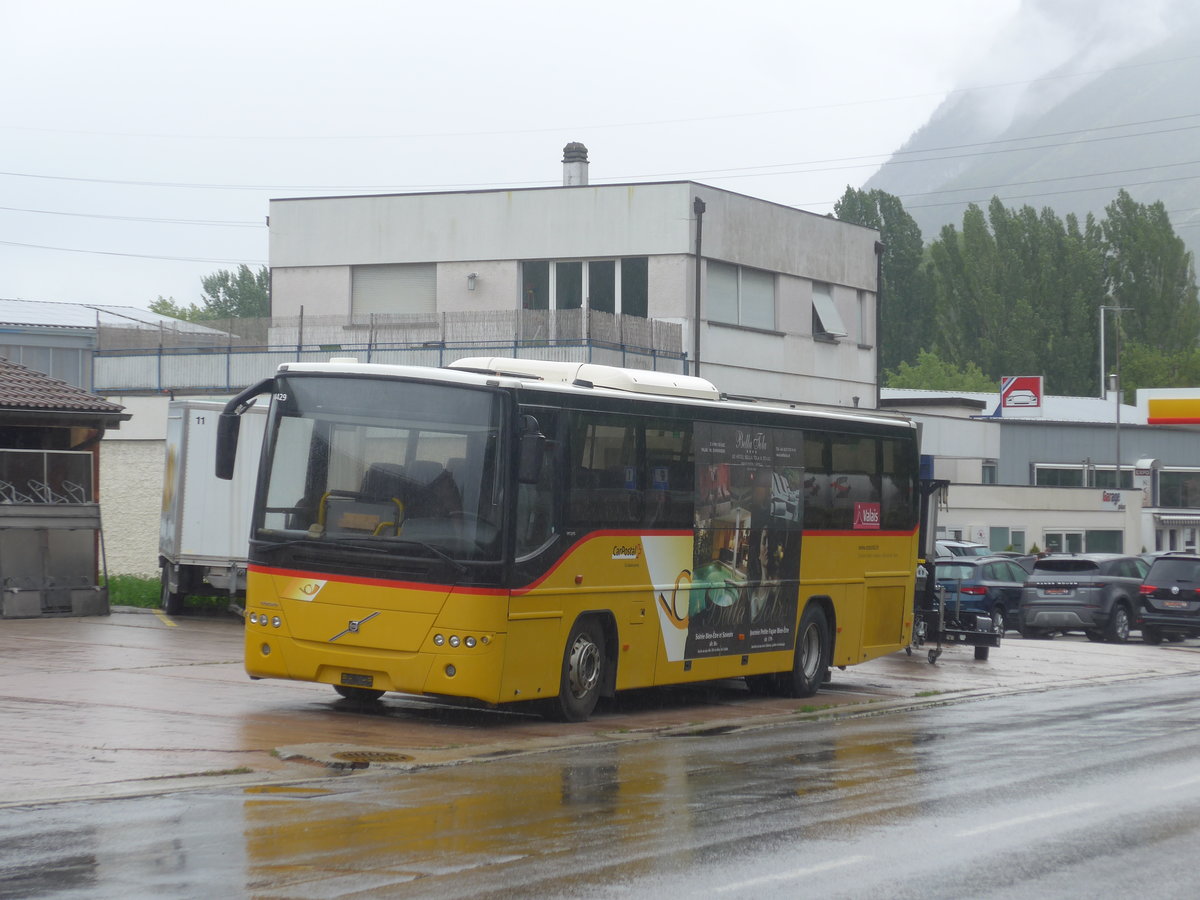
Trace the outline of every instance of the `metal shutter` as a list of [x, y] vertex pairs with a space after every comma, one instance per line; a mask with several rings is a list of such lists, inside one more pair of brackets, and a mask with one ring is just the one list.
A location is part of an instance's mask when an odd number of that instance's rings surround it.
[[355, 266], [352, 270], [352, 314], [378, 313], [436, 313], [436, 263], [416, 264], [400, 264]]

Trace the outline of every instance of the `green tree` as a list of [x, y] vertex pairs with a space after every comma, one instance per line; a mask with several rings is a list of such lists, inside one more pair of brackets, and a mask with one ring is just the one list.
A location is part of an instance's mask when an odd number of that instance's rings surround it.
[[885, 385], [890, 388], [967, 391], [972, 392], [994, 392], [998, 390], [998, 382], [987, 375], [972, 362], [968, 362], [963, 366], [957, 366], [942, 359], [931, 351], [919, 351], [916, 365], [902, 361], [896, 370], [885, 372]]
[[1107, 208], [1103, 228], [1107, 253], [1110, 305], [1130, 308], [1122, 316], [1122, 325], [1130, 340], [1173, 354], [1194, 348], [1200, 335], [1200, 311], [1192, 256], [1175, 233], [1163, 204], [1159, 202], [1148, 205], [1136, 202], [1122, 189]]
[[994, 197], [986, 212], [973, 203], [964, 214], [961, 232], [947, 225], [929, 248], [929, 279], [934, 302], [938, 353], [957, 367], [973, 361], [993, 381], [1004, 375], [1042, 374], [1053, 391], [1066, 394], [1093, 393], [1096, 353], [1097, 308], [1105, 294], [1105, 246], [1100, 228], [1090, 216], [1082, 226], [1074, 215], [1063, 222], [1051, 209], [1008, 208]]
[[848, 188], [833, 208], [838, 219], [879, 230], [884, 247], [881, 263], [880, 310], [881, 332], [877, 339], [880, 369], [893, 368], [903, 361], [915, 360], [919, 350], [932, 344], [932, 308], [922, 267], [924, 251], [922, 234], [914, 219], [907, 213], [898, 197], [879, 190], [864, 191]]
[[266, 267], [260, 267], [256, 273], [243, 263], [235, 273], [223, 269], [202, 279], [203, 295], [202, 299], [207, 319], [226, 318], [247, 318], [266, 317], [270, 315], [269, 276]]
[[1167, 354], [1155, 347], [1136, 342], [1121, 345], [1121, 387], [1125, 397], [1132, 397], [1138, 388], [1177, 387], [1194, 387], [1200, 384], [1200, 348], [1194, 347]]
[[270, 316], [269, 274], [266, 267], [260, 267], [256, 272], [244, 264], [239, 266], [237, 271], [220, 270], [202, 278], [202, 306], [191, 304], [185, 306], [171, 298], [160, 297], [148, 306], [151, 311], [183, 320], [196, 322], [236, 318], [264, 318]]
[[203, 316], [203, 310], [194, 303], [187, 306], [178, 303], [172, 298], [165, 298], [160, 295], [157, 299], [149, 304], [148, 308], [153, 312], [169, 317], [186, 321], [199, 321]]

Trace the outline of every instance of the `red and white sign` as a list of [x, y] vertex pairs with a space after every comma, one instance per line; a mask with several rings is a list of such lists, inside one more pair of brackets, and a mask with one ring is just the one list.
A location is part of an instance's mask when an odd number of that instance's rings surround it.
[[1001, 380], [1000, 398], [1002, 410], [1024, 411], [1028, 414], [1040, 414], [1043, 403], [1043, 376], [1004, 376]]
[[880, 530], [881, 508], [878, 502], [855, 502], [854, 509], [853, 530]]

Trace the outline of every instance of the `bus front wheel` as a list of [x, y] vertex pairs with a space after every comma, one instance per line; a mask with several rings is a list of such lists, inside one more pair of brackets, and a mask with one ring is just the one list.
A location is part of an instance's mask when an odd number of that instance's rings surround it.
[[825, 679], [832, 653], [832, 644], [827, 617], [822, 607], [815, 603], [809, 603], [801, 618], [797, 636], [792, 672], [782, 674], [788, 694], [793, 697], [808, 697], [815, 694]]
[[586, 721], [594, 710], [604, 683], [605, 665], [605, 635], [600, 621], [595, 618], [581, 618], [575, 622], [567, 639], [562, 662], [558, 696], [549, 702], [548, 716], [559, 721], [574, 722]]

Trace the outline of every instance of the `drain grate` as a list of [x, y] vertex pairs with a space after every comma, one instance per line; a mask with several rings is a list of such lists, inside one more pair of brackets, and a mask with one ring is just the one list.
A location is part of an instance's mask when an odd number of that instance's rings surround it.
[[368, 763], [377, 762], [381, 763], [392, 762], [405, 762], [413, 760], [412, 756], [400, 753], [387, 751], [377, 751], [359, 750], [357, 751], [339, 751], [332, 754], [333, 758], [342, 761]]

